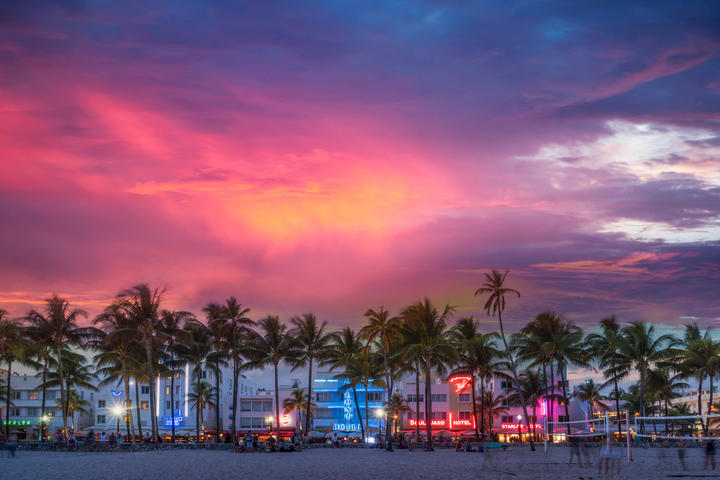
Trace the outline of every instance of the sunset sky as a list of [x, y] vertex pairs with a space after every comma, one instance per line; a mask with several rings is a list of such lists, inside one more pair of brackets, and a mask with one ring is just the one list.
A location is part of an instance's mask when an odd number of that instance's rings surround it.
[[206, 303], [234, 295], [258, 316], [273, 312], [285, 319], [310, 310], [333, 326], [360, 325], [364, 310], [383, 304], [394, 311], [425, 296], [486, 320], [474, 292], [488, 269], [510, 269], [508, 283], [523, 294], [508, 305], [507, 318], [512, 330], [542, 310], [552, 309], [587, 327], [605, 315], [675, 325], [696, 321], [702, 326], [720, 325], [720, 4], [716, 2], [506, 2], [427, 1], [423, 2], [51, 1], [0, 2], [0, 307], [18, 317], [55, 291], [95, 315], [122, 289], [141, 282], [167, 287], [167, 308], [199, 310]]

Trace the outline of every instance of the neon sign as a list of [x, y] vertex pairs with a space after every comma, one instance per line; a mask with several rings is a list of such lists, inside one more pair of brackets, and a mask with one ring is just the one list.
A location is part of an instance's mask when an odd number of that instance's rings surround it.
[[[503, 429], [515, 430], [522, 429], [520, 430], [525, 430], [528, 428], [524, 425], [514, 424], [502, 424], [501, 427]], [[544, 426], [537, 424], [533, 424], [535, 430], [542, 430]]]
[[334, 425], [333, 423], [333, 430], [336, 431], [359, 431], [362, 429], [361, 428], [360, 424], [354, 424], [350, 423], [350, 424], [335, 423]]
[[174, 425], [176, 427], [182, 426], [184, 422], [184, 417], [180, 416], [175, 416], [173, 417], [161, 417], [161, 421], [162, 421], [164, 426], [167, 427], [171, 427]]
[[111, 393], [113, 397], [118, 397], [122, 395], [122, 390], [111, 390]]
[[[434, 427], [446, 427], [447, 425], [447, 420], [438, 419], [435, 419], [431, 420], [431, 426]], [[425, 421], [426, 420], [419, 420], [419, 424], [415, 419], [410, 419], [408, 423], [412, 426], [420, 425], [418, 426], [425, 426], [427, 425]]]
[[291, 420], [289, 416], [287, 415], [281, 415], [280, 420], [280, 424], [286, 426], [290, 424], [291, 422]]
[[453, 376], [448, 381], [455, 386], [455, 394], [463, 393], [472, 382], [472, 376]]
[[452, 422], [452, 426], [455, 427], [471, 427], [473, 426], [471, 420], [467, 419], [459, 419], [457, 420], [453, 420]]

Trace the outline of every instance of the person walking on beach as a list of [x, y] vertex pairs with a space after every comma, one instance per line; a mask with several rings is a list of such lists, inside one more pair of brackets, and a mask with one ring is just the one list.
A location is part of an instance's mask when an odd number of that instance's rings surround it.
[[573, 457], [577, 455], [578, 466], [582, 468], [581, 454], [577, 438], [573, 437], [569, 438], [570, 448], [570, 455], [569, 466], [571, 466], [573, 462]]
[[710, 462], [712, 465], [712, 470], [715, 470], [715, 457], [716, 451], [715, 447], [714, 440], [707, 440], [705, 446], [705, 463], [704, 468], [707, 469]]
[[106, 433], [103, 431], [100, 436], [100, 442], [102, 443], [106, 443], [107, 439]]
[[686, 444], [685, 440], [681, 440], [678, 446], [678, 450], [677, 451], [679, 460], [681, 464], [683, 471], [687, 471], [685, 460], [686, 454]]

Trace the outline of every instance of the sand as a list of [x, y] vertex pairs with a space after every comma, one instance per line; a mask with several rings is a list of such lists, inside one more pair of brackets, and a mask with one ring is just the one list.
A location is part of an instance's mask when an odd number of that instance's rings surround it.
[[553, 448], [549, 453], [543, 453], [541, 445], [539, 451], [531, 452], [525, 447], [512, 448], [506, 452], [496, 451], [485, 453], [457, 453], [453, 450], [441, 450], [430, 452], [400, 450], [391, 453], [376, 449], [347, 448], [343, 449], [310, 449], [299, 453], [247, 454], [235, 454], [228, 451], [178, 450], [129, 453], [37, 452], [18, 452], [16, 459], [0, 457], [0, 479], [70, 479], [79, 478], [84, 480], [107, 479], [143, 479], [147, 480], [182, 479], [202, 480], [207, 479], [359, 479], [380, 478], [403, 479], [449, 479], [456, 480], [486, 478], [499, 479], [597, 479], [612, 478], [627, 479], [720, 477], [720, 464], [715, 472], [701, 470], [704, 459], [702, 448], [687, 449], [688, 472], [682, 472], [675, 449], [632, 449], [636, 460], [630, 464], [623, 458], [620, 475], [598, 475], [596, 458], [590, 468], [568, 467], [569, 450], [562, 447]]

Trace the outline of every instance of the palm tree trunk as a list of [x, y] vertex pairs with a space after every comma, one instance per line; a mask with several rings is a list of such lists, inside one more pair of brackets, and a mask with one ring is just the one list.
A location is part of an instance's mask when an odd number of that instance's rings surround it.
[[420, 390], [419, 389], [419, 364], [416, 363], [415, 367], [416, 379], [416, 394], [415, 398], [416, 408], [415, 412], [416, 422], [415, 428], [416, 432], [416, 439], [419, 444], [420, 440], [419, 435], [419, 421], [420, 421], [419, 417], [420, 409], [419, 411], [420, 406], [419, 395]]
[[233, 383], [232, 414], [231, 431], [233, 443], [237, 441], [236, 421], [237, 413], [237, 405], [238, 385], [240, 369], [239, 363], [237, 357], [233, 359]]
[[619, 436], [622, 436], [622, 421], [620, 421], [620, 406], [619, 391], [617, 379], [616, 377], [614, 380], [615, 404], [616, 402], [616, 417], [618, 420], [618, 432]]
[[5, 414], [6, 418], [5, 425], [5, 439], [9, 439], [9, 430], [10, 424], [9, 419], [11, 396], [11, 382], [12, 364], [12, 360], [8, 360], [7, 382], [6, 385], [6, 403]]
[[[701, 374], [699, 375], [698, 384], [698, 398], [697, 402], [698, 414], [700, 417], [702, 414], [702, 388], [704, 376], [705, 375]], [[699, 420], [703, 429], [704, 432], [705, 430], [705, 425], [702, 418], [699, 418]]]
[[201, 413], [200, 414], [201, 408], [201, 403], [198, 398], [198, 401], [196, 405], [196, 432], [195, 443], [199, 443], [200, 439], [200, 435]]
[[[135, 431], [132, 412], [132, 408], [130, 396], [129, 381], [128, 376], [123, 376], [125, 391], [125, 399], [126, 415], [128, 420], [127, 425], [127, 432], [131, 443], [134, 443], [135, 439]], [[124, 365], [122, 369], [125, 369]]]
[[[365, 418], [367, 423], [368, 429], [367, 435], [368, 434], [369, 435], [370, 434], [369, 430], [370, 428], [369, 424], [368, 405], [368, 394], [369, 396], [368, 387], [368, 383], [364, 383], [364, 388], [365, 392], [364, 396], [365, 410]], [[367, 441], [367, 438], [362, 440]]]
[[[518, 388], [518, 392], [524, 415], [527, 425], [529, 419], [523, 391], [519, 388], [520, 384], [514, 359], [507, 343], [504, 333], [501, 311], [498, 309], [498, 317], [501, 331], [501, 335], [509, 361], [515, 384]], [[532, 437], [530, 437], [530, 445], [531, 451], [536, 451]]]
[[[46, 357], [43, 366], [42, 384], [42, 388], [41, 411], [41, 416], [45, 418], [46, 408], [46, 386], [47, 376], [48, 362]], [[43, 421], [41, 431], [41, 440], [45, 440], [47, 433], [47, 422]]]
[[62, 349], [59, 344], [56, 348], [57, 352], [58, 370], [60, 379], [61, 401], [61, 413], [63, 422], [64, 434], [66, 441], [68, 437], [67, 422], [67, 418], [65, 408], [65, 399], [66, 395], [64, 386], [65, 382], [63, 367], [62, 362]]
[[[566, 370], [565, 365], [561, 365], [561, 379], [563, 387], [562, 386], [563, 397], [563, 401], [565, 408], [566, 418], [569, 423], [569, 402], [567, 397], [566, 380]], [[569, 436], [571, 434], [570, 425], [568, 422], [567, 427], [567, 432]]]
[[[308, 363], [308, 395], [305, 416], [305, 428], [302, 433], [308, 434], [310, 430], [310, 413], [311, 409], [312, 385], [312, 377], [313, 359], [314, 358], [310, 357]], [[301, 416], [302, 412], [299, 412]]]
[[356, 386], [353, 383], [353, 395], [357, 413], [360, 421], [361, 430], [361, 434], [363, 439], [365, 438], [365, 428], [357, 396]]
[[426, 359], [424, 367], [425, 369], [425, 406], [426, 428], [427, 441], [425, 450], [433, 450], [432, 443], [431, 433], [432, 427], [432, 408], [431, 387], [430, 380], [431, 382], [430, 362]]
[[[390, 378], [388, 358], [389, 346], [387, 335], [385, 335], [383, 345], [383, 358], [385, 375], [386, 385], [386, 402], [389, 407], [393, 386]], [[387, 445], [386, 450], [391, 451], [393, 450], [392, 446], [392, 442], [390, 440], [391, 436], [391, 432], [390, 423], [386, 419], [385, 430], [385, 438]]]
[[[710, 374], [709, 377], [709, 397], [707, 409], [708, 415], [712, 414], [712, 410], [713, 392], [714, 375]], [[709, 417], [705, 423], [705, 436], [708, 436], [709, 426], [710, 421]]]
[[219, 380], [220, 372], [218, 362], [215, 365], [215, 388], [216, 386], [215, 398], [216, 430], [216, 438], [219, 443], [220, 439], [220, 432], [221, 428], [220, 419], [220, 414], [219, 410], [220, 406], [220, 384]]
[[533, 416], [532, 427], [532, 437], [536, 440], [537, 440], [535, 426], [537, 417], [536, 416], [536, 412], [537, 406], [536, 401], [534, 404], [533, 402], [532, 412]]
[[[550, 403], [549, 407], [550, 415], [550, 422], [554, 422], [555, 420], [554, 410], [555, 404], [555, 370], [552, 360], [550, 363], [550, 375], [551, 379], [550, 394]], [[552, 423], [549, 426], [549, 431], [552, 441], [552, 434], [554, 430]]]
[[277, 434], [276, 441], [279, 445], [280, 439], [280, 423], [279, 394], [278, 371], [278, 362], [274, 362], [274, 373], [275, 395], [275, 412], [276, 428]]
[[[645, 410], [646, 412], [645, 405], [645, 371], [642, 369], [640, 369], [640, 381], [639, 385], [640, 401], [641, 417], [645, 417]], [[644, 419], [640, 422], [640, 428], [641, 434], [645, 434], [645, 427], [644, 429], [645, 423]]]
[[142, 439], [143, 434], [142, 431], [141, 406], [139, 391], [139, 378], [135, 376], [135, 387], [136, 403], [136, 407], [138, 419], [138, 425], [139, 435]]
[[[473, 421], [475, 432], [476, 440], [480, 439], [479, 433], [479, 429], [477, 423], [476, 400], [475, 387], [476, 389], [475, 382], [475, 375], [472, 371], [471, 378], [472, 406]], [[449, 426], [452, 428], [452, 425]]]
[[484, 378], [481, 378], [481, 427], [482, 439], [485, 440], [485, 389]]
[[150, 399], [149, 404], [150, 408], [151, 430], [152, 441], [157, 442], [156, 413], [155, 396], [154, 379], [155, 381], [152, 357], [151, 344], [151, 340], [148, 338], [146, 348], [146, 353]]

